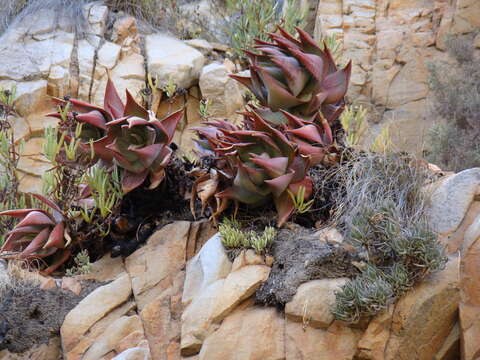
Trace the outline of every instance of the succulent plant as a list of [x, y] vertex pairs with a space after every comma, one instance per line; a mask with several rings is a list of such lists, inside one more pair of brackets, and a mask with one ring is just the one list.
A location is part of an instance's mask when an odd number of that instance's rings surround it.
[[25, 209], [11, 210], [0, 212], [0, 216], [8, 216], [16, 218], [20, 220], [16, 225], [13, 230], [7, 233], [6, 241], [0, 250], [2, 252], [13, 252], [7, 257], [22, 259], [41, 259], [56, 254], [58, 255], [54, 262], [46, 271], [47, 273], [53, 271], [65, 261], [71, 253], [66, 249], [69, 244], [69, 237], [66, 229], [64, 216], [60, 208], [54, 203], [41, 195], [35, 194], [31, 194], [46, 206], [49, 210], [37, 209]]
[[[292, 199], [302, 188], [305, 193], [305, 199], [309, 198], [312, 192], [312, 180], [306, 175], [310, 165], [310, 158], [301, 154], [297, 146], [293, 143], [280, 131], [276, 129], [255, 112], [250, 111], [244, 113], [244, 127], [240, 128], [222, 121], [210, 122], [203, 128], [195, 128], [202, 140], [207, 140], [210, 148], [214, 150], [217, 161], [224, 161], [223, 165], [213, 173], [202, 175], [196, 185], [206, 194], [199, 196], [204, 204], [213, 194], [217, 199], [232, 199], [237, 202], [257, 206], [265, 203], [273, 198], [278, 214], [278, 226], [284, 224], [294, 211], [294, 204]], [[227, 187], [220, 192], [219, 186], [218, 171], [225, 178], [231, 180]], [[218, 206], [222, 211], [225, 205], [220, 202]], [[220, 214], [218, 208], [214, 215]]]
[[159, 185], [163, 179], [165, 174], [165, 169], [171, 157], [172, 151], [169, 146], [172, 140], [176, 128], [183, 115], [183, 110], [179, 110], [160, 121], [155, 118], [152, 112], [147, 119], [136, 116], [120, 118], [107, 123], [108, 134], [114, 141], [105, 147], [112, 151], [113, 156], [119, 166], [125, 170], [122, 180], [122, 188], [125, 193], [130, 191], [142, 184], [147, 177], [149, 177], [150, 183], [149, 189], [153, 189]]
[[[122, 187], [125, 194], [141, 184], [149, 175], [151, 190], [160, 184], [164, 176], [164, 170], [171, 156], [172, 151], [169, 147], [177, 125], [184, 115], [182, 110], [175, 112], [159, 122], [152, 113], [138, 104], [127, 89], [126, 94], [126, 105], [122, 102], [111, 80], [109, 78], [106, 87], [103, 108], [76, 99], [54, 99], [58, 104], [64, 106], [71, 103], [71, 110], [67, 115], [68, 120], [76, 121], [84, 124], [80, 137], [83, 143], [84, 150], [89, 150], [89, 142], [92, 141], [94, 152], [101, 159], [110, 164], [114, 159], [118, 165], [125, 170], [122, 180]], [[49, 115], [57, 118], [62, 119], [62, 112]]]
[[312, 118], [319, 110], [331, 125], [338, 117], [342, 111], [351, 71], [351, 61], [342, 69], [338, 69], [331, 54], [325, 44], [323, 51], [311, 36], [300, 28], [296, 28], [299, 36], [298, 40], [280, 27], [278, 27], [279, 33], [269, 33], [272, 42], [257, 40], [255, 48], [258, 52], [245, 51], [250, 60], [250, 76], [231, 75], [231, 77], [248, 87], [264, 107], [262, 116], [266, 117], [269, 115], [271, 121], [281, 122], [286, 120], [277, 111], [284, 110], [307, 119]]

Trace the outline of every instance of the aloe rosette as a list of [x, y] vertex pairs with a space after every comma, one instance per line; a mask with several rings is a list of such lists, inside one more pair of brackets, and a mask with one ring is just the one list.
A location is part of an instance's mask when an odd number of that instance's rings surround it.
[[147, 119], [138, 116], [124, 117], [112, 121], [107, 124], [108, 132], [108, 136], [113, 139], [112, 143], [106, 146], [111, 152], [118, 165], [125, 170], [122, 179], [122, 186], [125, 193], [130, 191], [142, 184], [148, 176], [150, 183], [149, 189], [154, 189], [160, 184], [165, 175], [165, 169], [172, 155], [172, 151], [170, 147], [176, 127], [183, 116], [183, 110], [179, 110], [160, 121], [154, 118], [153, 113], [149, 113], [149, 118]]
[[0, 216], [10, 216], [20, 220], [12, 230], [6, 234], [6, 240], [0, 251], [3, 257], [5, 252], [12, 254], [5, 257], [21, 259], [41, 259], [55, 254], [57, 257], [54, 262], [46, 271], [47, 273], [53, 271], [67, 259], [70, 253], [66, 248], [69, 244], [69, 238], [66, 228], [64, 215], [57, 205], [43, 196], [36, 194], [31, 194], [44, 204], [49, 210], [39, 209], [27, 209], [9, 210], [0, 212]]
[[301, 29], [297, 27], [298, 39], [279, 27], [279, 33], [269, 33], [272, 42], [257, 40], [255, 48], [258, 52], [246, 51], [250, 61], [250, 76], [231, 75], [231, 77], [248, 87], [264, 107], [263, 112], [265, 117], [269, 115], [273, 121], [282, 121], [281, 115], [277, 111], [284, 110], [305, 118], [314, 117], [319, 110], [331, 125], [338, 117], [344, 108], [344, 97], [347, 90], [351, 72], [351, 61], [342, 69], [338, 69], [331, 54], [326, 46], [322, 50], [310, 35]]
[[305, 199], [310, 198], [312, 191], [312, 182], [307, 174], [310, 164], [310, 158], [300, 154], [297, 146], [290, 141], [282, 132], [276, 129], [255, 112], [245, 112], [244, 128], [226, 129], [227, 125], [220, 127], [218, 123], [207, 123], [206, 127], [196, 129], [200, 137], [207, 140], [215, 151], [217, 159], [226, 161], [229, 165], [224, 173], [231, 176], [231, 183], [221, 191], [212, 190], [212, 178], [206, 179], [202, 182], [202, 187], [211, 189], [210, 193], [218, 199], [231, 199], [241, 203], [257, 206], [265, 203], [273, 198], [278, 214], [278, 226], [284, 224], [295, 210], [292, 196], [296, 196], [303, 186], [305, 193]]

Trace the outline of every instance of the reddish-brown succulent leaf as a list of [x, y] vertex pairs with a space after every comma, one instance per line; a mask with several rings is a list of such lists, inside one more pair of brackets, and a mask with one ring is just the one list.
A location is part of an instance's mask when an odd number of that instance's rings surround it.
[[305, 31], [299, 27], [295, 27], [299, 35], [302, 46], [303, 47], [301, 48], [310, 53], [318, 55], [322, 57], [325, 55], [321, 48], [317, 45], [316, 41]]
[[129, 171], [125, 171], [123, 175], [122, 182], [122, 189], [125, 194], [131, 191], [139, 186], [143, 184], [148, 175], [148, 170], [146, 170], [141, 173], [136, 173]]
[[150, 167], [155, 160], [157, 158], [161, 151], [163, 146], [162, 144], [154, 144], [140, 148], [136, 148], [132, 146], [129, 147], [129, 150], [137, 154], [139, 158], [139, 159], [146, 168]]
[[270, 187], [274, 196], [274, 198], [276, 197], [280, 197], [285, 191], [288, 187], [294, 176], [294, 171], [290, 171], [290, 172], [270, 180], [265, 180], [265, 184], [266, 182]]
[[272, 56], [271, 60], [283, 73], [290, 89], [291, 89], [293, 96], [298, 96], [301, 92], [307, 83], [309, 78], [308, 73], [303, 70], [299, 62], [295, 58], [282, 55], [283, 56]]
[[278, 214], [277, 227], [282, 227], [285, 223], [290, 217], [295, 209], [293, 201], [288, 193], [284, 192], [280, 197], [274, 197], [274, 203]]
[[25, 258], [28, 257], [38, 250], [42, 248], [44, 244], [47, 240], [49, 236], [51, 230], [49, 227], [45, 227], [44, 229], [37, 233], [35, 237], [29, 244], [22, 252], [20, 256]]
[[114, 118], [119, 118], [124, 116], [124, 109], [125, 107], [113, 83], [109, 76], [107, 82], [105, 91], [104, 102], [104, 108], [112, 114]]
[[325, 79], [322, 84], [324, 91], [328, 93], [328, 95], [324, 102], [331, 103], [335, 103], [341, 100], [345, 95], [347, 91], [351, 72], [351, 60], [345, 68], [338, 70], [334, 73], [327, 75]]
[[93, 110], [87, 113], [77, 114], [76, 119], [82, 122], [87, 123], [95, 127], [105, 130], [107, 129], [106, 124], [107, 120], [100, 111], [96, 110]]
[[57, 223], [50, 233], [47, 241], [43, 247], [45, 249], [53, 247], [56, 248], [63, 248], [65, 247], [64, 236], [65, 227], [63, 222]]
[[125, 107], [123, 111], [122, 116], [135, 116], [141, 118], [148, 119], [149, 115], [147, 110], [137, 103], [127, 88], [126, 93], [126, 102]]
[[54, 213], [53, 214], [56, 220], [57, 220], [57, 216], [55, 216], [55, 212], [56, 212], [63, 217], [63, 213], [61, 209], [58, 206], [58, 205], [53, 202], [45, 197], [39, 194], [33, 193], [29, 193], [29, 195], [35, 197], [35, 198], [43, 203], [53, 210], [54, 210]]
[[30, 212], [35, 211], [44, 211], [40, 209], [17, 209], [15, 210], [8, 210], [1, 212], [0, 211], [0, 216], [9, 216], [17, 218], [22, 218], [29, 214]]
[[239, 82], [248, 88], [249, 90], [253, 92], [253, 86], [251, 77], [247, 76], [242, 76], [234, 74], [229, 74], [229, 77]]
[[303, 138], [319, 144], [323, 144], [323, 140], [319, 132], [319, 128], [315, 125], [311, 124], [309, 124], [296, 129], [287, 130], [287, 132]]
[[46, 215], [43, 211], [39, 211], [31, 210], [16, 226], [18, 227], [40, 225], [44, 225], [46, 226], [51, 225], [55, 225], [55, 224], [50, 217]]
[[288, 157], [267, 158], [263, 158], [259, 156], [253, 157], [252, 155], [251, 161], [257, 165], [262, 167], [270, 177], [278, 177], [282, 175], [286, 172], [288, 164]]
[[[62, 265], [70, 258], [71, 254], [71, 250], [69, 249], [63, 249], [65, 250], [57, 251], [56, 254], [55, 258], [52, 264], [48, 268], [43, 271], [42, 270], [42, 274], [48, 275], [52, 273]], [[51, 249], [54, 250], [56, 249]]]

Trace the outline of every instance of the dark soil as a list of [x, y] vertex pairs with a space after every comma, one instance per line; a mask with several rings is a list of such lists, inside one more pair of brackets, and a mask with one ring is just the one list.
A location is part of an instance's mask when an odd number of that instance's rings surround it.
[[27, 284], [23, 284], [17, 287], [6, 290], [0, 300], [0, 350], [6, 349], [11, 352], [16, 353], [20, 353], [29, 349], [35, 345], [48, 343], [49, 338], [59, 336], [60, 328], [67, 313], [72, 309], [87, 295], [97, 287], [102, 285], [102, 283], [91, 282], [82, 282], [82, 292], [78, 296], [69, 291], [58, 288], [47, 290], [43, 290], [35, 286]]
[[327, 243], [319, 240], [318, 236], [314, 236], [311, 230], [299, 228], [294, 230], [280, 230], [273, 245], [272, 252], [275, 259], [269, 278], [256, 292], [256, 301], [263, 304], [281, 306], [290, 301], [301, 284], [311, 280], [327, 278], [350, 277], [358, 274], [358, 270], [352, 265], [352, 261], [358, 260], [355, 254], [350, 252], [338, 244]]

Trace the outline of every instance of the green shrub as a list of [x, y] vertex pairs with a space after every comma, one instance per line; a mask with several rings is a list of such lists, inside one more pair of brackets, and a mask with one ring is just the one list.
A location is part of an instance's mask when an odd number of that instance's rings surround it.
[[82, 250], [74, 257], [74, 261], [75, 265], [71, 267], [72, 268], [66, 270], [65, 275], [68, 276], [82, 275], [91, 273], [92, 269], [92, 265], [90, 262], [90, 258], [88, 253], [86, 250]]
[[365, 267], [359, 276], [349, 281], [336, 295], [336, 305], [333, 312], [337, 319], [349, 322], [356, 322], [364, 315], [372, 315], [385, 308], [427, 274], [442, 269], [446, 262], [442, 246], [427, 221], [426, 210], [429, 203], [429, 196], [423, 187], [433, 179], [426, 169], [415, 165], [412, 158], [396, 154], [361, 154], [335, 170], [336, 181], [340, 185], [335, 194], [335, 202], [334, 221], [344, 234], [346, 241], [355, 247], [362, 258]]
[[448, 53], [456, 60], [456, 66], [449, 66], [437, 64], [429, 64], [430, 77], [429, 84], [434, 96], [434, 115], [441, 117], [444, 121], [433, 128], [429, 135], [427, 159], [447, 170], [458, 171], [480, 165], [480, 148], [478, 140], [480, 133], [480, 69], [478, 61], [474, 58], [473, 49], [473, 40], [467, 37], [450, 37], [447, 42]]

